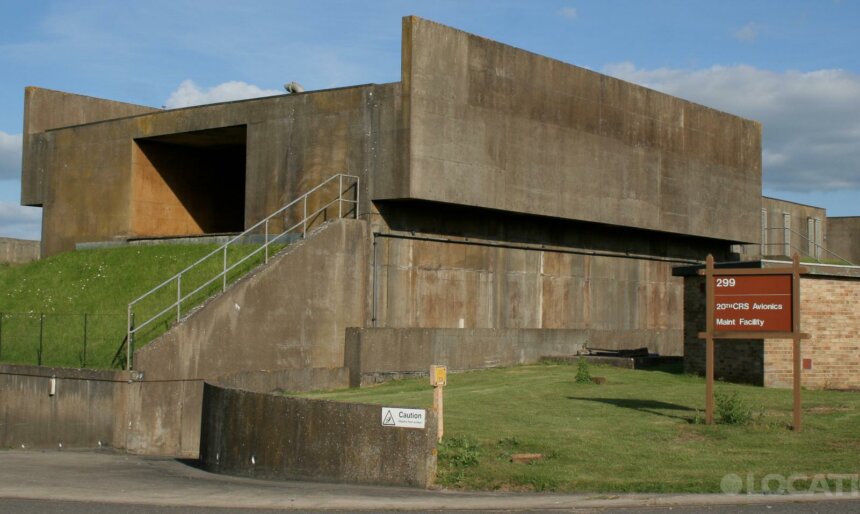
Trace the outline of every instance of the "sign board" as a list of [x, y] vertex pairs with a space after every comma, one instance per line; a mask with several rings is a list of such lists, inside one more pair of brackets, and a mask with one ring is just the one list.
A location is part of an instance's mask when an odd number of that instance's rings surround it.
[[432, 365], [430, 371], [431, 384], [433, 387], [446, 386], [447, 384], [447, 366]]
[[717, 275], [711, 277], [714, 299], [713, 325], [712, 330], [716, 332], [770, 332], [791, 333], [793, 328], [792, 307], [792, 274], [769, 274], [767, 275]]
[[406, 428], [413, 428], [424, 429], [426, 420], [426, 411], [423, 409], [410, 409], [387, 407], [382, 407], [381, 412], [382, 425], [386, 426]]
[[800, 332], [800, 275], [809, 271], [801, 267], [799, 255], [794, 253], [791, 267], [769, 268], [715, 268], [713, 256], [708, 254], [705, 268], [697, 273], [705, 276], [706, 308], [706, 331], [699, 333], [699, 337], [706, 340], [705, 354], [706, 368], [706, 407], [705, 420], [708, 425], [714, 423], [714, 387], [715, 339], [762, 339], [767, 338], [792, 339], [794, 416], [793, 427], [798, 432], [801, 428], [801, 339], [809, 336]]

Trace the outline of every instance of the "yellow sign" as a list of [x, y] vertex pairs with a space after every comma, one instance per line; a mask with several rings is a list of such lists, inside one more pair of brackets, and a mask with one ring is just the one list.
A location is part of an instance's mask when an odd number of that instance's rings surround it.
[[447, 366], [432, 365], [430, 371], [431, 385], [435, 387], [444, 386], [447, 384]]

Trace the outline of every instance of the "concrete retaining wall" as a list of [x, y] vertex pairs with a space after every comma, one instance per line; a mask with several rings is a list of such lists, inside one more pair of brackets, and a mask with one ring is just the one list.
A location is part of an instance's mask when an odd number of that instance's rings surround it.
[[[122, 428], [124, 419], [125, 403], [124, 389], [127, 385], [130, 374], [126, 372], [104, 371], [0, 364], [0, 448], [70, 448], [123, 447], [124, 443]], [[52, 378], [55, 382], [54, 395], [50, 394]]]
[[[350, 385], [355, 387], [403, 377], [427, 373], [431, 364], [445, 364], [452, 370], [466, 370], [534, 363], [544, 356], [567, 356], [575, 354], [586, 345], [601, 347], [606, 345], [594, 345], [603, 334], [599, 331], [579, 330], [520, 329], [479, 329], [349, 328], [346, 337], [346, 364], [350, 369]], [[629, 332], [630, 348], [645, 346], [648, 339], [661, 337], [658, 332], [642, 330]]]
[[9, 263], [20, 264], [38, 260], [40, 256], [40, 241], [25, 240], [9, 238], [0, 238], [0, 263]]
[[435, 477], [436, 457], [436, 417], [428, 410], [425, 429], [382, 427], [381, 406], [353, 404], [279, 396], [224, 388], [207, 383], [204, 388], [203, 419], [201, 441], [201, 459], [206, 469], [214, 472], [271, 479], [298, 479], [427, 487]]

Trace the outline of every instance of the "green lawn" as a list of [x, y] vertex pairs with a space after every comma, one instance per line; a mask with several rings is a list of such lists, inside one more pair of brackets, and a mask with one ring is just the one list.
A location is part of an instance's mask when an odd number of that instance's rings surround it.
[[[488, 370], [449, 375], [449, 384], [445, 391], [445, 438], [440, 448], [438, 483], [446, 486], [485, 490], [549, 490], [579, 492], [720, 492], [721, 479], [730, 472], [745, 479], [750, 472], [758, 485], [767, 474], [859, 473], [860, 469], [860, 393], [804, 391], [804, 431], [797, 433], [790, 430], [792, 402], [791, 391], [718, 383], [716, 392], [733, 393], [754, 410], [755, 421], [749, 426], [705, 425], [696, 422], [704, 413], [704, 379], [669, 371], [634, 371], [591, 366], [592, 375], [607, 377], [604, 385], [576, 384], [576, 365], [552, 364]], [[431, 407], [432, 393], [428, 379], [412, 379], [361, 389], [316, 393], [311, 397], [400, 406]], [[531, 464], [510, 463], [511, 453], [542, 453], [547, 457]]]
[[[109, 366], [126, 333], [127, 303], [216, 248], [216, 245], [159, 245], [73, 251], [24, 265], [0, 266], [0, 362], [38, 364], [40, 355], [42, 365], [104, 368]], [[223, 257], [220, 253], [206, 261], [202, 267], [183, 279], [183, 291], [189, 292], [222, 269]], [[135, 308], [136, 319], [140, 321], [158, 312], [176, 299], [175, 284]], [[175, 311], [170, 311], [140, 333], [135, 340], [137, 349], [168, 329], [175, 319]], [[182, 315], [222, 288], [219, 280], [183, 303]], [[257, 245], [238, 245], [230, 249], [227, 263], [233, 263], [254, 249]], [[232, 282], [261, 259], [262, 255], [258, 254], [230, 274], [228, 282]], [[269, 251], [273, 254], [284, 246], [278, 245]]]

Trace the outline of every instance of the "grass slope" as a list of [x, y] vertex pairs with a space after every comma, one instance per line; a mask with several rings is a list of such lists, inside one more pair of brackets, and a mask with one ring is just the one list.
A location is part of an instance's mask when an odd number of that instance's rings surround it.
[[[127, 303], [216, 248], [216, 245], [161, 245], [157, 246], [135, 246], [69, 252], [25, 265], [0, 267], [0, 362], [37, 364], [41, 337], [41, 360], [43, 365], [66, 366], [109, 367], [113, 356], [126, 334]], [[207, 261], [201, 270], [183, 279], [184, 290], [189, 291], [223, 267], [223, 256], [219, 254]], [[169, 287], [152, 301], [146, 302], [137, 309], [138, 320], [155, 313], [176, 299], [176, 287]], [[141, 346], [167, 329], [176, 317], [174, 310], [136, 338], [136, 348]], [[183, 305], [183, 314], [222, 287], [219, 281], [202, 291]], [[256, 247], [249, 245], [238, 245], [227, 257], [231, 264]], [[256, 257], [230, 275], [230, 281], [235, 280], [254, 261], [259, 261]], [[86, 355], [83, 347], [86, 338]]]
[[[804, 431], [798, 434], [790, 430], [792, 402], [791, 391], [718, 383], [717, 392], [735, 393], [757, 413], [750, 426], [704, 425], [696, 422], [704, 409], [704, 380], [675, 371], [634, 371], [592, 366], [591, 373], [608, 378], [605, 385], [575, 383], [576, 366], [554, 364], [526, 366], [449, 375], [449, 385], [445, 390], [445, 438], [440, 446], [438, 483], [447, 486], [487, 490], [546, 490], [588, 492], [721, 492], [721, 479], [732, 472], [745, 480], [752, 472], [756, 489], [767, 474], [859, 473], [860, 469], [860, 394], [825, 391], [804, 391]], [[398, 406], [431, 407], [432, 394], [428, 379], [413, 379], [360, 389], [311, 394], [312, 397]], [[510, 463], [511, 453], [542, 453], [547, 457], [531, 464]]]

